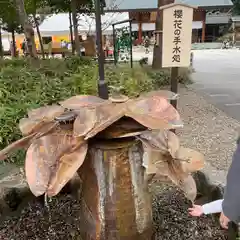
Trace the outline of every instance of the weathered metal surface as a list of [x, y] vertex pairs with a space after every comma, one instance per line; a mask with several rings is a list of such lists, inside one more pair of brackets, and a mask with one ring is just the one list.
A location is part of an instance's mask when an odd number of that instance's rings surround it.
[[96, 111], [97, 121], [93, 129], [86, 134], [85, 139], [87, 139], [91, 138], [95, 136], [102, 131], [114, 123], [121, 119], [125, 115], [126, 103], [121, 103], [117, 104], [115, 103], [111, 103], [113, 104], [108, 104], [96, 107]]
[[[50, 193], [47, 195], [56, 195], [62, 188], [71, 178], [84, 161], [87, 150], [87, 146], [83, 140], [75, 139], [69, 131], [60, 129], [60, 130], [52, 134], [45, 136], [34, 141], [29, 148], [27, 152], [25, 164], [25, 168], [27, 181], [31, 190], [35, 196], [39, 196], [45, 193]], [[77, 152], [73, 151], [74, 147], [79, 146], [83, 145], [85, 146], [78, 149]], [[66, 172], [61, 172], [64, 168]], [[76, 169], [69, 170], [73, 167]], [[76, 159], [76, 154], [78, 155]], [[58, 183], [58, 186], [55, 185]]]
[[118, 87], [113, 86], [109, 86], [109, 89], [111, 89], [111, 94], [109, 98], [110, 101], [114, 103], [121, 103], [125, 102], [129, 100], [129, 97], [121, 94], [121, 90], [123, 90], [123, 87], [122, 86]]
[[78, 114], [76, 112], [72, 111], [67, 111], [65, 112], [59, 116], [56, 116], [55, 119], [57, 122], [64, 124], [69, 123], [73, 123], [76, 118]]
[[162, 97], [168, 100], [174, 100], [178, 99], [179, 96], [180, 95], [173, 92], [166, 90], [158, 90], [156, 91], [148, 92], [148, 93], [141, 95], [144, 97], [148, 97], [157, 96]]
[[68, 152], [61, 157], [57, 163], [56, 169], [52, 174], [49, 183], [47, 193], [48, 196], [54, 196], [58, 194], [68, 182], [72, 179], [74, 175], [84, 162], [88, 147], [87, 143], [83, 140], [79, 140], [73, 151]]
[[34, 130], [39, 128], [40, 127], [45, 123], [42, 121], [33, 120], [28, 118], [24, 118], [20, 120], [19, 125], [20, 130], [24, 136], [31, 134], [31, 133], [35, 131]]
[[180, 189], [184, 192], [185, 196], [194, 203], [195, 200], [197, 196], [197, 187], [195, 181], [191, 175], [187, 175], [180, 183], [179, 185]]
[[184, 171], [185, 172], [190, 173], [195, 172], [201, 170], [204, 166], [204, 155], [199, 152], [192, 149], [181, 147], [177, 150], [175, 157], [177, 159], [183, 160], [182, 161], [182, 167]]
[[79, 96], [74, 96], [64, 101], [60, 102], [60, 105], [65, 108], [74, 110], [78, 110], [84, 107], [95, 107], [98, 105], [104, 104], [109, 101], [107, 101], [95, 96], [85, 95], [77, 95]]
[[64, 113], [65, 109], [62, 107], [58, 105], [52, 105], [50, 106], [46, 106], [35, 109], [28, 111], [28, 117], [33, 120], [46, 121], [50, 121], [54, 120], [54, 118]]
[[[28, 118], [20, 120], [20, 129], [25, 137], [0, 151], [0, 159], [4, 159], [12, 151], [18, 148], [28, 148], [26, 160], [26, 174], [29, 185], [33, 193], [37, 196], [43, 194], [47, 194], [53, 196], [57, 194], [83, 163], [87, 151], [88, 143], [93, 138], [97, 141], [101, 142], [105, 139], [123, 139], [130, 137], [141, 139], [144, 149], [144, 160], [140, 165], [145, 167], [145, 175], [149, 175], [157, 174], [166, 177], [179, 186], [184, 183], [183, 189], [187, 189], [187, 183], [189, 183], [189, 189], [191, 181], [186, 181], [189, 173], [193, 171], [198, 170], [203, 166], [203, 156], [198, 152], [180, 147], [179, 139], [176, 135], [168, 130], [183, 126], [179, 114], [175, 108], [168, 101], [176, 97], [174, 93], [162, 90], [160, 91], [152, 92], [135, 99], [129, 99], [118, 94], [113, 96], [123, 99], [120, 102], [105, 100], [95, 96], [81, 95], [72, 97], [62, 102], [58, 105], [47, 106], [32, 110], [28, 112]], [[115, 155], [117, 165], [121, 166], [122, 163], [118, 161]], [[86, 171], [86, 175], [90, 172], [91, 166]], [[116, 166], [117, 171], [122, 171]], [[131, 184], [132, 180], [125, 184]], [[88, 178], [92, 178], [91, 173]], [[141, 189], [141, 184], [137, 187]], [[101, 194], [102, 189], [98, 190]], [[109, 166], [105, 166], [107, 170]], [[129, 165], [130, 169], [133, 167]]]
[[165, 98], [157, 96], [150, 96], [152, 97], [140, 98], [135, 100], [129, 101], [129, 102], [127, 106], [127, 111], [125, 115], [134, 119], [146, 127], [153, 130], [156, 129], [173, 129], [177, 127], [181, 127], [182, 126], [182, 122], [181, 122], [179, 113], [176, 110]]
[[120, 138], [124, 137], [135, 136], [139, 135], [144, 131], [148, 129], [142, 125], [131, 118], [124, 117], [119, 120], [111, 125], [107, 128], [99, 133], [97, 137], [109, 139], [110, 138]]
[[149, 193], [147, 183], [144, 179], [144, 170], [142, 166], [142, 155], [143, 151], [140, 143], [134, 140], [128, 141], [113, 140], [110, 142], [104, 142], [100, 145], [90, 145], [86, 161], [79, 170], [79, 174], [83, 182], [82, 195], [82, 220], [80, 225], [83, 232], [82, 238], [86, 240], [142, 240], [151, 239], [152, 229], [152, 216], [151, 197]]
[[163, 153], [169, 152], [173, 157], [180, 146], [180, 142], [178, 137], [177, 136], [177, 135], [170, 131], [163, 131], [155, 130], [151, 131], [150, 130], [142, 132], [142, 133], [140, 137], [143, 140], [153, 149], [160, 151]]
[[52, 123], [55, 119], [57, 117], [63, 114], [65, 110], [64, 108], [58, 105], [50, 105], [52, 106], [48, 106], [42, 107], [28, 111], [28, 118], [24, 118], [20, 120], [19, 125], [19, 127], [23, 135], [28, 135], [35, 132], [42, 131], [41, 128], [47, 124]]
[[39, 126], [39, 128], [34, 131], [30, 134], [26, 136], [25, 136], [21, 139], [17, 140], [17, 141], [12, 143], [2, 150], [0, 152], [0, 160], [3, 160], [7, 158], [10, 153], [19, 149], [24, 149], [29, 147], [31, 143], [35, 140], [51, 133], [55, 130], [57, 129], [58, 124], [53, 122], [49, 122], [47, 123], [42, 124], [44, 125]]
[[95, 108], [91, 109], [84, 108], [80, 110], [79, 109], [78, 115], [74, 123], [73, 130], [73, 132], [74, 136], [79, 137], [84, 136], [90, 131], [93, 129], [97, 121], [96, 109]]
[[204, 164], [204, 156], [200, 153], [194, 150], [180, 147], [180, 142], [178, 138], [174, 133], [169, 131], [164, 131], [157, 130], [153, 131], [146, 131], [141, 134], [138, 138], [142, 141], [144, 148], [143, 166], [144, 166], [146, 170], [146, 174], [150, 175], [155, 174], [168, 178], [175, 184], [183, 190], [187, 198], [188, 198], [193, 202], [197, 195], [197, 188], [194, 180], [189, 174], [193, 172], [197, 171], [203, 168]]

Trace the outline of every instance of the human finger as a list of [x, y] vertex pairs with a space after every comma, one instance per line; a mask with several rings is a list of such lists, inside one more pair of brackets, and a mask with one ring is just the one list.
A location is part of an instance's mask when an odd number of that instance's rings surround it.
[[220, 224], [223, 229], [228, 229], [228, 222], [224, 221], [225, 220], [220, 219]]

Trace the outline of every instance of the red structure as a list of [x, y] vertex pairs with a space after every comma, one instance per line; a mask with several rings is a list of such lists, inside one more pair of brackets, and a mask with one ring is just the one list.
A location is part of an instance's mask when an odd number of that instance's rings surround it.
[[[133, 20], [133, 24], [137, 25], [135, 32], [137, 31], [137, 36], [134, 36], [141, 42], [144, 31], [154, 31], [155, 29], [153, 25], [156, 21], [156, 16], [157, 10], [158, 0], [127, 0], [129, 1], [115, 0], [114, 2], [117, 8], [111, 8], [111, 4], [112, 0], [106, 0], [106, 7], [105, 11], [116, 12], [129, 12], [129, 18]], [[197, 7], [199, 7], [194, 11], [193, 26], [193, 42], [205, 42], [206, 40], [208, 30], [207, 27], [206, 18], [207, 12], [216, 12], [227, 13], [233, 8], [233, 4], [231, 0], [184, 0], [184, 3]], [[146, 27], [146, 24], [152, 24], [151, 28]], [[174, 2], [182, 2], [182, 0], [175, 0]], [[210, 30], [214, 27], [211, 25]], [[174, 0], [169, 0], [170, 3]], [[219, 24], [223, 24], [220, 21]], [[219, 23], [213, 23], [216, 25]], [[208, 35], [212, 35], [209, 32]]]
[[[133, 19], [133, 23], [138, 24], [138, 40], [141, 41], [143, 34], [143, 30], [142, 25], [146, 23], [155, 23], [156, 19], [157, 12], [156, 11], [148, 12], [150, 11], [145, 11], [137, 12], [129, 11], [129, 18], [132, 19]], [[205, 32], [206, 26], [206, 10], [201, 8], [194, 10], [194, 14], [193, 21], [197, 22], [201, 22], [202, 24], [201, 37], [200, 41], [203, 42], [205, 41], [205, 37], [206, 31]], [[195, 34], [194, 30], [193, 32], [193, 41], [197, 42], [199, 36]]]

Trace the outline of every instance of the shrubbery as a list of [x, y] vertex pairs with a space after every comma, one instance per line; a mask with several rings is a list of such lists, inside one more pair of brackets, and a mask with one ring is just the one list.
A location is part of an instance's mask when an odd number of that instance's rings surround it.
[[[4, 60], [0, 61], [0, 126], [0, 149], [12, 142], [20, 138], [21, 134], [18, 128], [18, 124], [19, 120], [26, 115], [28, 109], [36, 108], [40, 106], [55, 103], [74, 95], [81, 94], [86, 94], [97, 95], [97, 84], [98, 74], [97, 65], [89, 59], [83, 59], [74, 57], [63, 60], [59, 59], [52, 59], [35, 62], [31, 62], [25, 59], [9, 60]], [[137, 96], [142, 92], [157, 89], [161, 86], [169, 83], [169, 72], [152, 72], [148, 69], [141, 68], [140, 66], [136, 66], [134, 69], [130, 69], [128, 65], [121, 65], [117, 67], [113, 65], [106, 65], [106, 77], [108, 85], [123, 86], [125, 94], [133, 97]], [[17, 154], [13, 160], [18, 163], [22, 158], [22, 154]]]

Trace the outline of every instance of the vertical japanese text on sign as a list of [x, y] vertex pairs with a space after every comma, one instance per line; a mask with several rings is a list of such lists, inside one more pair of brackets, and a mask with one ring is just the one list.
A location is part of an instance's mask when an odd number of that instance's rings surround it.
[[163, 45], [162, 52], [162, 67], [188, 67], [190, 64], [190, 57], [192, 42], [192, 29], [193, 15], [194, 7], [184, 4], [179, 4], [175, 3], [160, 7], [163, 11], [163, 34], [162, 47]]
[[173, 15], [174, 13], [174, 37], [173, 41], [174, 45], [172, 53], [173, 53], [172, 60], [172, 62], [177, 62], [178, 64], [181, 60], [181, 45], [180, 47], [181, 41], [182, 26], [183, 10], [181, 9], [175, 9]]

